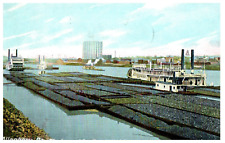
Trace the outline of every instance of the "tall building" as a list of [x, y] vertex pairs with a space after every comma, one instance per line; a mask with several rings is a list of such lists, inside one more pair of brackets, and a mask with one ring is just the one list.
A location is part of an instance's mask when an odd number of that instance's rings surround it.
[[99, 41], [84, 41], [83, 44], [83, 59], [95, 59], [102, 58], [102, 52], [103, 42]]
[[111, 60], [112, 59], [112, 55], [102, 55], [102, 59], [103, 58], [106, 60]]

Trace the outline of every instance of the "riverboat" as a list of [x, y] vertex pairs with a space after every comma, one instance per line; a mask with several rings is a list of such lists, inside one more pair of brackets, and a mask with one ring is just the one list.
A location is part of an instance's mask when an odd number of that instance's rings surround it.
[[17, 48], [16, 51], [16, 56], [10, 55], [10, 49], [8, 49], [8, 60], [6, 65], [6, 69], [10, 71], [23, 71], [25, 69], [24, 66], [24, 59], [20, 57], [18, 57]]
[[194, 50], [191, 50], [191, 73], [187, 73], [184, 69], [184, 49], [182, 49], [181, 58], [181, 68], [166, 68], [168, 69], [161, 68], [155, 69], [157, 68], [151, 68], [151, 62], [150, 64], [150, 68], [147, 68], [146, 65], [136, 65], [134, 64], [132, 68], [128, 70], [127, 76], [128, 78], [137, 79], [155, 82], [155, 88], [159, 90], [163, 90], [175, 92], [182, 91], [186, 91], [188, 87], [205, 86], [206, 86], [206, 76], [205, 72], [198, 73], [194, 74]]

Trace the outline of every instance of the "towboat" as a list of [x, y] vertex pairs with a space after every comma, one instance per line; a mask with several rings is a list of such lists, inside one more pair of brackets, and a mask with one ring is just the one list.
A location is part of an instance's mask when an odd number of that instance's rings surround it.
[[206, 76], [205, 72], [203, 72], [195, 74], [194, 71], [194, 50], [191, 50], [191, 73], [187, 73], [184, 69], [184, 49], [182, 49], [181, 58], [181, 68], [166, 68], [168, 69], [160, 68], [151, 68], [151, 62], [150, 64], [150, 68], [147, 68], [145, 64], [140, 65], [136, 65], [134, 64], [132, 68], [128, 70], [127, 76], [128, 78], [137, 79], [155, 82], [155, 88], [158, 90], [162, 90], [174, 92], [182, 91], [186, 91], [188, 87], [205, 86], [206, 86]]
[[6, 65], [6, 69], [10, 71], [23, 71], [25, 69], [24, 66], [24, 59], [20, 57], [18, 57], [17, 50], [16, 48], [16, 56], [10, 55], [10, 49], [8, 49], [8, 60]]
[[88, 70], [92, 70], [103, 71], [105, 70], [101, 69], [95, 68], [95, 66], [86, 65], [82, 67], [84, 68], [82, 69]]
[[104, 71], [103, 69], [94, 68], [96, 67], [93, 65], [96, 65], [100, 59], [96, 59], [93, 64], [91, 60], [87, 61], [89, 62], [87, 63], [83, 66], [83, 69], [87, 70], [91, 70]]

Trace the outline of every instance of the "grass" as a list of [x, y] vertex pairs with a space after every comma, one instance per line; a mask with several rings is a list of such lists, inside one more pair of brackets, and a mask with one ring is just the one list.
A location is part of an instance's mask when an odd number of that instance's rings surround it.
[[[214, 64], [212, 65], [205, 65], [205, 70], [216, 70], [220, 71], [220, 65], [218, 64]], [[185, 62], [186, 69], [190, 69], [191, 68], [191, 64], [190, 63], [186, 64]], [[201, 65], [202, 67], [203, 70], [204, 65]]]
[[24, 86], [35, 91], [45, 90], [45, 88], [44, 87], [40, 87], [31, 82], [26, 82], [25, 81]]
[[38, 77], [34, 77], [38, 80], [39, 80], [49, 83], [61, 82], [65, 82], [61, 80], [60, 80], [47, 77], [43, 77], [39, 76]]
[[78, 66], [83, 66], [85, 64], [81, 63], [64, 63], [63, 65]]
[[111, 103], [122, 104], [148, 104], [149, 102], [150, 101], [143, 100], [136, 98], [116, 98], [114, 99], [108, 99], [106, 100], [113, 102]]
[[46, 74], [51, 75], [59, 77], [75, 77], [77, 76], [69, 73], [64, 73], [60, 72], [62, 73], [48, 73]]
[[141, 80], [137, 79], [132, 79], [122, 78], [118, 81], [112, 81], [114, 82], [118, 82], [122, 83], [120, 82], [127, 83], [139, 84], [150, 85], [155, 85], [155, 83], [150, 81]]
[[18, 78], [26, 78], [30, 76], [25, 75], [22, 73], [15, 72], [11, 72], [11, 76], [12, 75]]
[[220, 65], [206, 65], [205, 68], [207, 70], [220, 70]]
[[4, 137], [15, 138], [25, 138], [32, 139], [34, 140], [38, 138], [45, 139], [50, 139], [50, 137], [41, 129], [36, 126], [31, 122], [30, 122], [28, 118], [24, 116], [22, 112], [15, 108], [15, 106], [10, 103], [7, 99], [3, 98], [3, 135]]
[[209, 96], [220, 97], [220, 93], [213, 92], [211, 91], [206, 91], [202, 90], [195, 88], [197, 89], [189, 90], [192, 92], [199, 94], [208, 95]]

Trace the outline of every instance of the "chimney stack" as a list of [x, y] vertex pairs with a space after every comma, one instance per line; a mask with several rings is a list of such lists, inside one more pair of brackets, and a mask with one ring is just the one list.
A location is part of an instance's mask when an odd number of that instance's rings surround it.
[[194, 50], [192, 48], [191, 53], [191, 68], [193, 71], [194, 67]]
[[8, 60], [9, 62], [11, 58], [10, 57], [10, 49], [8, 49]]
[[38, 57], [39, 65], [41, 63], [40, 54]]
[[18, 57], [17, 48], [16, 50], [16, 57]]
[[181, 70], [184, 70], [184, 49], [182, 49], [181, 58]]

